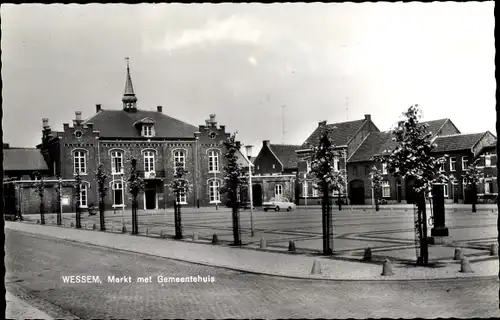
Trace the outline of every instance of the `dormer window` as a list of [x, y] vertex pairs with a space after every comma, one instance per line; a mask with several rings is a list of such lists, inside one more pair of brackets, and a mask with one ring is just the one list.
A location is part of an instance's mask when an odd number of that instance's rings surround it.
[[154, 135], [154, 129], [152, 124], [144, 124], [142, 127], [142, 136], [147, 137], [153, 137]]

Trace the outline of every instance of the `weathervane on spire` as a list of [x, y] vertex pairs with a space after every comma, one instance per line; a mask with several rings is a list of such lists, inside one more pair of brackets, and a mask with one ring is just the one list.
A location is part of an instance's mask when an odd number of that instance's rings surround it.
[[125, 57], [125, 59], [127, 62], [127, 69], [129, 69], [129, 62], [130, 58], [129, 57]]

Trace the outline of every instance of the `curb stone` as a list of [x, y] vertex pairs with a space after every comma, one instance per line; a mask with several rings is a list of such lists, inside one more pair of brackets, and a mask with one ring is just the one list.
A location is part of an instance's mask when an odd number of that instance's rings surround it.
[[[62, 237], [43, 235], [33, 232], [28, 231], [14, 230], [15, 231], [22, 232], [36, 236], [53, 239], [59, 239], [74, 243], [78, 243], [100, 248], [107, 248], [122, 252], [132, 253], [142, 255], [183, 262], [206, 266], [210, 267], [221, 268], [233, 271], [244, 272], [251, 274], [261, 275], [284, 278], [287, 279], [332, 281], [337, 282], [343, 281], [344, 282], [364, 282], [368, 281], [375, 282], [393, 282], [397, 281], [401, 282], [428, 281], [439, 281], [443, 282], [454, 280], [464, 281], [478, 279], [488, 279], [497, 280], [499, 276], [493, 275], [495, 276], [453, 277], [427, 278], [417, 278], [407, 279], [397, 278], [385, 279], [349, 279], [327, 278], [323, 276], [308, 275], [306, 271], [304, 276], [295, 275], [291, 276], [253, 270], [242, 267], [234, 267], [221, 264], [216, 264], [185, 259], [161, 256], [157, 254], [141, 252], [129, 249], [117, 248], [111, 245], [100, 245], [86, 241], [81, 241]], [[173, 241], [178, 242], [178, 240], [162, 238], [161, 241]], [[207, 243], [193, 242], [197, 244], [213, 246], [211, 243]], [[239, 249], [246, 249], [239, 247], [232, 247]], [[84, 232], [89, 230], [79, 230]], [[256, 250], [260, 252], [264, 250]]]

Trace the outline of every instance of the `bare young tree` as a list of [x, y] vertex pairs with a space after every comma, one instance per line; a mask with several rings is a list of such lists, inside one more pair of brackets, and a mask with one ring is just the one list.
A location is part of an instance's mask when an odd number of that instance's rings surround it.
[[40, 201], [39, 205], [40, 215], [40, 224], [43, 225], [45, 224], [45, 218], [44, 214], [45, 209], [44, 204], [44, 198], [46, 185], [43, 178], [42, 173], [38, 172], [34, 175], [37, 177], [37, 181], [35, 183], [35, 191], [38, 196]]
[[138, 234], [138, 216], [137, 218], [138, 203], [137, 199], [139, 194], [144, 191], [145, 186], [144, 184], [144, 180], [139, 176], [137, 168], [137, 159], [133, 157], [130, 161], [131, 167], [128, 182], [128, 190], [132, 197], [132, 234]]
[[182, 234], [181, 205], [180, 200], [181, 196], [186, 196], [190, 189], [190, 185], [186, 177], [188, 171], [184, 167], [183, 163], [177, 162], [175, 168], [174, 179], [170, 183], [170, 188], [173, 192], [175, 197], [174, 206], [175, 237], [175, 239], [182, 239], [183, 235]]
[[108, 189], [107, 182], [108, 176], [104, 170], [103, 164], [99, 164], [98, 168], [96, 173], [97, 189], [99, 200], [99, 208], [100, 228], [101, 232], [106, 230], [105, 225], [105, 198], [107, 195]]
[[375, 204], [375, 210], [379, 212], [379, 204], [380, 194], [382, 186], [383, 180], [383, 176], [381, 170], [375, 165], [374, 164], [370, 173], [370, 178], [372, 186]]
[[484, 178], [484, 174], [478, 166], [479, 159], [476, 159], [473, 163], [468, 166], [462, 176], [463, 178], [464, 188], [466, 185], [472, 194], [472, 212], [476, 212], [477, 196], [477, 186], [480, 181]]

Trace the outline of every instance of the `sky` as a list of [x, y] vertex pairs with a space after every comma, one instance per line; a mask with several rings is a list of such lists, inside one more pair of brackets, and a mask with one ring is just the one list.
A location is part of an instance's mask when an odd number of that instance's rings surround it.
[[330, 123], [357, 120], [369, 113], [380, 131], [390, 130], [410, 105], [419, 104], [425, 120], [450, 118], [462, 133], [490, 131], [496, 135], [496, 97], [494, 27], [494, 1], [488, 2], [379, 3], [225, 4], [170, 4], [6, 5], [1, 6], [3, 105], [4, 142], [14, 146], [33, 147], [41, 141], [42, 118], [46, 117], [54, 130], [62, 130], [62, 122], [72, 123], [75, 111], [82, 111], [85, 119], [95, 114], [95, 104], [102, 104], [102, 109], [121, 109], [126, 69], [125, 57], [130, 57], [131, 73], [139, 109], [153, 109], [162, 104], [164, 113], [196, 126], [204, 123], [211, 113], [244, 143], [254, 145], [254, 157], [266, 139], [273, 143], [302, 144], [323, 119]]

